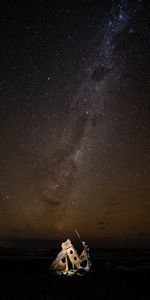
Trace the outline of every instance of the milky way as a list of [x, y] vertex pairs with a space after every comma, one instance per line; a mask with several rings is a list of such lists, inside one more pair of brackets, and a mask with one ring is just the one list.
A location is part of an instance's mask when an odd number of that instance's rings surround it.
[[[39, 1], [37, 6], [25, 4], [18, 5], [9, 3], [5, 8], [5, 14], [8, 18], [3, 17], [1, 23], [11, 35], [7, 33], [2, 41], [1, 53], [3, 54], [3, 80], [1, 84], [1, 97], [2, 101], [1, 118], [1, 170], [0, 233], [3, 238], [64, 238], [71, 234], [77, 228], [86, 237], [102, 245], [145, 245], [149, 244], [150, 224], [148, 215], [149, 205], [149, 135], [149, 35], [147, 7], [143, 1], [108, 1], [105, 6], [95, 1], [79, 3], [75, 5], [65, 2], [63, 6], [58, 2], [55, 7], [53, 2]], [[17, 23], [23, 15], [23, 24], [19, 32]], [[11, 21], [13, 25], [11, 30]]]

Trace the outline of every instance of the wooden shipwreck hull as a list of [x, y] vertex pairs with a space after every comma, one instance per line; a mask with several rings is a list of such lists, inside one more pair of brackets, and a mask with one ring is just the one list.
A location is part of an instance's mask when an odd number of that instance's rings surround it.
[[90, 271], [91, 265], [91, 263], [89, 253], [89, 249], [86, 243], [87, 242], [82, 241], [83, 249], [82, 254], [81, 252], [80, 257], [71, 242], [71, 240], [67, 239], [66, 241], [61, 244], [62, 250], [60, 251], [50, 267], [51, 270], [58, 274], [72, 275], [76, 273], [79, 275]]

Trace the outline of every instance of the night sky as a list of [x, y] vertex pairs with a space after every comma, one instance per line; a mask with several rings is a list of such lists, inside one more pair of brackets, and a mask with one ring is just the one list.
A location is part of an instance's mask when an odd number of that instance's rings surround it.
[[25, 239], [56, 239], [61, 241], [70, 237], [76, 227], [83, 238], [95, 245], [104, 246], [125, 246], [145, 247], [150, 246], [150, 110], [150, 35], [149, 12], [150, 4], [146, 1], [95, 1], [90, 0], [70, 1], [27, 0], [1, 1], [0, 15], [0, 132], [0, 240]]

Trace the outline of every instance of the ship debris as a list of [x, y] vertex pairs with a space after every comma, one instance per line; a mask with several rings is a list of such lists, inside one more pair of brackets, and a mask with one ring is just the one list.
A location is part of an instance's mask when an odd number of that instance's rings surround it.
[[[62, 275], [71, 276], [76, 274], [80, 276], [82, 276], [89, 272], [90, 272], [91, 267], [91, 263], [88, 246], [85, 241], [82, 241], [83, 250], [81, 254], [79, 256], [76, 250], [72, 244], [70, 239], [67, 239], [66, 241], [61, 244], [62, 249], [58, 254], [56, 258], [52, 263], [50, 267], [50, 270], [54, 272], [57, 275]], [[80, 238], [79, 233], [78, 235]], [[77, 231], [75, 232], [78, 233]]]

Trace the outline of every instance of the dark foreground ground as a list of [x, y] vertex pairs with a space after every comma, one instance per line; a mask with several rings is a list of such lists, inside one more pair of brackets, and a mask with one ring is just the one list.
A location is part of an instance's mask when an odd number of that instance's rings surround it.
[[71, 277], [67, 277], [61, 276], [57, 277], [52, 275], [49, 270], [49, 266], [52, 261], [52, 257], [48, 258], [46, 255], [36, 254], [21, 256], [11, 255], [1, 256], [0, 259], [0, 300], [9, 299], [19, 299], [23, 300], [28, 299], [44, 300], [77, 299], [127, 299], [150, 299], [150, 250], [117, 250], [102, 251], [95, 251], [92, 258], [93, 268], [92, 272], [88, 275], [84, 277], [79, 277], [75, 276]]

